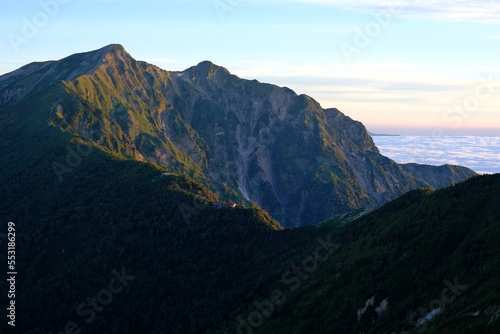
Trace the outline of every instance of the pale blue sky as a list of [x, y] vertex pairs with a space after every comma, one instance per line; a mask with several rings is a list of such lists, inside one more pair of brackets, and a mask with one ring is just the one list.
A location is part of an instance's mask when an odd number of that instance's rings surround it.
[[238, 76], [290, 87], [298, 93], [308, 93], [325, 107], [336, 107], [353, 118], [362, 122], [372, 131], [408, 134], [467, 135], [500, 135], [500, 3], [488, 0], [471, 1], [429, 0], [410, 1], [278, 0], [181, 0], [177, 1], [151, 0], [136, 1], [128, 0], [27, 0], [4, 3], [0, 16], [0, 73], [10, 72], [29, 62], [61, 58], [74, 53], [93, 50], [112, 43], [121, 43], [135, 59], [148, 61], [168, 70], [182, 70], [207, 59], [224, 66]]

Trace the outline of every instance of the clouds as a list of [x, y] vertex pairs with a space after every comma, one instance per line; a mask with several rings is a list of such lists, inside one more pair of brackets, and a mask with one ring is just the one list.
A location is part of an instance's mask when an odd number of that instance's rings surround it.
[[417, 136], [383, 137], [376, 136], [372, 138], [383, 155], [385, 155], [399, 163], [407, 163], [414, 162], [423, 164], [438, 165], [449, 164], [465, 166], [474, 170], [479, 173], [500, 173], [500, 137], [423, 137]]
[[419, 1], [406, 4], [402, 7], [402, 12], [405, 14], [442, 20], [460, 21], [484, 23], [489, 23], [500, 24], [500, 5], [498, 2], [489, 0], [469, 1], [445, 1], [436, 1], [428, 0], [426, 1]]
[[371, 9], [385, 7], [392, 8], [401, 15], [404, 15], [442, 20], [488, 23], [500, 24], [500, 5], [497, 1], [487, 0], [470, 1], [460, 0], [424, 0], [406, 1], [408, 0], [382, 1], [364, 0], [355, 2], [344, 0], [294, 0], [295, 2], [333, 6], [349, 9]]

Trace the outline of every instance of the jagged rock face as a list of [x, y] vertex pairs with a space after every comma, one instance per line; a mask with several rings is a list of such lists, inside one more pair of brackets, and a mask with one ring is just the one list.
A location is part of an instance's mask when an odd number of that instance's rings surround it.
[[[112, 45], [97, 51], [74, 55], [60, 61], [27, 65], [18, 71], [0, 77], [0, 106], [10, 108], [39, 93], [52, 97], [47, 105], [52, 125], [89, 139], [103, 148], [124, 157], [151, 161], [174, 172], [195, 178], [219, 193], [223, 198], [242, 203], [255, 202], [271, 213], [282, 225], [296, 227], [321, 221], [331, 216], [362, 207], [371, 207], [382, 204], [414, 188], [422, 186], [441, 186], [456, 182], [475, 174], [466, 168], [450, 166], [439, 170], [432, 166], [420, 167], [402, 166], [381, 155], [362, 124], [351, 119], [335, 109], [324, 109], [310, 97], [296, 94], [290, 89], [238, 78], [223, 68], [208, 62], [203, 62], [182, 72], [167, 72], [147, 63], [135, 61], [120, 45]], [[26, 90], [27, 82], [35, 82]]]

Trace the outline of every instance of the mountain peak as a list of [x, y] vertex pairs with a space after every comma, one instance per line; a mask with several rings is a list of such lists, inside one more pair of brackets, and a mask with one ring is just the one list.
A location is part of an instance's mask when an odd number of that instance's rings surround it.
[[201, 76], [206, 77], [218, 73], [230, 74], [230, 72], [225, 68], [221, 66], [217, 65], [210, 61], [206, 60], [201, 62], [195, 66], [190, 69], [193, 69], [197, 74], [197, 76]]
[[[123, 46], [119, 44], [111, 44], [93, 51], [74, 54], [57, 61], [37, 62], [31, 63], [0, 77], [0, 85], [6, 88], [4, 96], [0, 96], [0, 103], [7, 105], [15, 104], [23, 98], [37, 93], [38, 91], [55, 83], [63, 81], [71, 81], [80, 76], [92, 74], [101, 66], [109, 61], [113, 62], [119, 60], [129, 60], [133, 59], [125, 50]], [[22, 82], [29, 82], [38, 83], [35, 85], [27, 85]], [[19, 81], [22, 78], [21, 84]]]
[[125, 48], [120, 44], [110, 44], [98, 50], [102, 50], [102, 51], [107, 53], [112, 52], [121, 51], [125, 51]]
[[93, 64], [97, 67], [101, 65], [104, 61], [104, 59], [110, 56], [113, 58], [120, 58], [124, 57], [128, 58], [132, 58], [127, 52], [123, 46], [119, 44], [111, 44], [96, 50], [88, 52], [76, 54], [68, 57], [62, 60], [63, 63], [66, 60], [80, 60], [86, 64], [87, 63]]
[[213, 67], [218, 68], [222, 68], [221, 66], [217, 65], [214, 63], [208, 60], [205, 60], [196, 65], [195, 67], [200, 68], [211, 68]]
[[103, 60], [105, 58], [109, 55], [111, 55], [114, 57], [131, 57], [125, 49], [121, 44], [111, 44], [102, 48], [89, 52], [80, 54], [80, 55], [84, 55], [89, 58], [95, 58], [99, 60]]

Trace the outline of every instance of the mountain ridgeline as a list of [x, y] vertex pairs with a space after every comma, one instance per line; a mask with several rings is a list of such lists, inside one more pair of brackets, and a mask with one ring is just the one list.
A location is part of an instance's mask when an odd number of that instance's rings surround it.
[[455, 166], [438, 167], [417, 165], [400, 165], [381, 155], [362, 124], [351, 119], [336, 109], [323, 109], [312, 97], [296, 94], [290, 89], [238, 78], [223, 68], [206, 61], [181, 72], [168, 72], [148, 63], [134, 60], [120, 45], [111, 45], [96, 51], [72, 55], [62, 60], [29, 64], [18, 70], [0, 77], [0, 108], [7, 111], [2, 116], [15, 114], [20, 108], [29, 109], [45, 122], [86, 140], [102, 149], [119, 157], [154, 163], [175, 174], [190, 177], [212, 190], [223, 199], [242, 204], [256, 203], [266, 210], [284, 226], [295, 227], [313, 224], [335, 215], [358, 209], [378, 206], [416, 187], [442, 187], [472, 176], [474, 172], [466, 168]]

